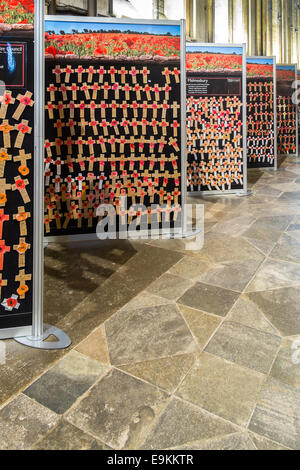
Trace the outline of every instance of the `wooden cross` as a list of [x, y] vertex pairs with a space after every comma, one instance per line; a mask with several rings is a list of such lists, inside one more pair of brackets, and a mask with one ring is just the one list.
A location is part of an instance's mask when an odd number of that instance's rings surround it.
[[3, 226], [5, 222], [9, 221], [10, 217], [9, 215], [5, 215], [3, 209], [0, 209], [0, 239], [2, 239], [3, 233]]
[[20, 236], [27, 236], [27, 225], [26, 220], [31, 217], [31, 216], [30, 212], [25, 212], [25, 208], [21, 206], [19, 207], [18, 208], [18, 213], [16, 214], [14, 214], [13, 219], [20, 223]]
[[20, 238], [19, 240], [19, 244], [13, 246], [14, 250], [18, 252], [19, 256], [19, 258], [18, 267], [21, 268], [25, 267], [26, 252], [31, 248], [31, 245], [26, 243], [26, 239], [24, 238]]
[[5, 254], [10, 252], [10, 247], [5, 245], [5, 241], [4, 240], [0, 240], [0, 270], [3, 271], [4, 259]]
[[86, 131], [86, 127], [89, 123], [87, 121], [86, 122], [84, 118], [82, 118], [79, 123], [79, 124], [81, 128], [81, 134], [82, 136], [85, 135]]
[[7, 153], [5, 149], [0, 149], [0, 178], [3, 178], [5, 170], [6, 162], [12, 160], [12, 156]]
[[52, 71], [53, 75], [54, 73], [56, 77], [56, 83], [61, 83], [61, 75], [63, 71], [60, 67], [59, 65], [56, 65], [54, 69]]
[[90, 101], [91, 97], [90, 98], [89, 87], [87, 84], [88, 83], [83, 83], [82, 88], [81, 86], [81, 91], [84, 91], [86, 101]]
[[55, 124], [54, 122], [54, 126], [57, 130], [57, 135], [58, 137], [62, 137], [62, 128], [65, 127], [65, 123], [60, 120], [57, 120]]
[[0, 99], [1, 104], [0, 113], [0, 119], [5, 119], [6, 117], [7, 111], [9, 104], [13, 104], [15, 103], [15, 99], [12, 96], [12, 92], [10, 91], [5, 91], [3, 95]]
[[118, 72], [121, 76], [121, 83], [124, 84], [125, 84], [125, 77], [127, 73], [127, 69], [126, 71], [125, 67], [122, 67], [120, 71]]
[[70, 79], [71, 72], [72, 74], [73, 72], [71, 65], [67, 65], [65, 69], [64, 68], [65, 76], [65, 83], [69, 83]]
[[162, 75], [164, 75], [166, 79], [166, 83], [169, 84], [170, 84], [170, 74], [171, 74], [170, 70], [166, 67], [165, 66], [163, 73], [162, 71]]
[[142, 71], [141, 72], [142, 76], [143, 74], [143, 83], [147, 83], [148, 79], [148, 74], [149, 76], [150, 72], [147, 68], [148, 67], [143, 67]]
[[18, 282], [19, 282], [19, 287], [18, 292], [20, 295], [20, 299], [25, 298], [25, 294], [27, 290], [28, 292], [28, 288], [26, 283], [32, 280], [32, 275], [30, 274], [25, 274], [25, 270], [23, 269], [21, 270], [20, 270], [18, 275], [15, 277], [15, 281]]
[[57, 91], [57, 87], [53, 84], [50, 84], [48, 88], [47, 89], [47, 90], [50, 94], [50, 102], [55, 102], [55, 92]]
[[11, 189], [12, 185], [6, 183], [6, 179], [0, 179], [0, 206], [4, 207], [7, 201], [6, 192], [6, 191]]
[[14, 118], [12, 119], [18, 120], [20, 119], [22, 115], [25, 110], [26, 106], [28, 106], [32, 107], [34, 103], [34, 101], [32, 99], [33, 94], [31, 92], [27, 91], [26, 92], [24, 95], [19, 94], [16, 99], [19, 101], [19, 104], [15, 112], [12, 117]]
[[2, 277], [2, 272], [0, 275], [0, 296], [2, 299], [2, 287], [6, 287], [7, 285], [7, 280], [3, 280]]
[[15, 129], [15, 128], [10, 125], [8, 120], [3, 120], [1, 124], [0, 125], [0, 131], [4, 132], [3, 133], [3, 139], [4, 147], [6, 148], [10, 148], [11, 146], [11, 141], [10, 132]]
[[27, 120], [22, 120], [20, 124], [16, 125], [16, 130], [17, 128], [18, 132], [15, 143], [15, 147], [19, 149], [22, 148], [25, 135], [27, 134], [31, 134], [32, 130], [32, 128], [28, 126], [28, 122], [29, 123]]
[[162, 88], [160, 88], [158, 84], [155, 84], [154, 87], [155, 96], [155, 100], [158, 101], [160, 100], [160, 90], [161, 92]]
[[173, 109], [173, 117], [176, 118], [178, 117], [178, 111], [180, 108], [180, 106], [175, 100], [171, 106], [171, 109]]
[[29, 183], [29, 182], [27, 179], [23, 180], [22, 178], [16, 177], [15, 178], [15, 184], [11, 186], [11, 188], [13, 191], [18, 190], [20, 193], [23, 200], [24, 204], [28, 204], [30, 201], [30, 200], [26, 187]]

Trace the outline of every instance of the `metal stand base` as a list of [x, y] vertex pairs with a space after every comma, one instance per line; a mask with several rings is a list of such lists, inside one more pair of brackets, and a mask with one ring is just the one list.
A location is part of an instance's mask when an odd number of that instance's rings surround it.
[[204, 230], [201, 228], [195, 228], [195, 229], [189, 232], [175, 233], [173, 235], [171, 234], [170, 238], [177, 239], [181, 239], [190, 238], [194, 237], [202, 232]]
[[[44, 332], [42, 337], [37, 338], [33, 336], [21, 337], [15, 338], [15, 341], [23, 345], [33, 348], [47, 350], [51, 350], [66, 349], [71, 345], [71, 341], [67, 334], [66, 334], [61, 330], [54, 326], [46, 325], [45, 323], [44, 328]], [[57, 339], [57, 341], [46, 341], [51, 335], [55, 336]]]
[[237, 197], [248, 197], [253, 195], [253, 190], [249, 190], [245, 193], [237, 193]]

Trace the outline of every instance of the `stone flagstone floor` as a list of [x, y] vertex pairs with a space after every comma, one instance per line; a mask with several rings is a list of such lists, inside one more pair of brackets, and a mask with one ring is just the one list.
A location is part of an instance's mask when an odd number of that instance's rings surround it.
[[300, 345], [300, 161], [290, 157], [283, 161], [277, 173], [269, 170], [249, 172], [249, 182], [255, 194], [248, 198], [224, 197], [190, 198], [191, 202], [205, 205], [205, 239], [203, 248], [192, 251], [180, 240], [139, 243], [118, 242], [85, 246], [78, 244], [74, 247], [51, 245], [46, 249], [45, 311], [47, 321], [58, 325], [71, 335], [73, 344], [68, 352], [41, 352], [25, 348], [12, 341], [6, 341], [7, 360], [0, 368], [0, 449], [140, 449], [271, 450], [300, 449], [300, 355], [296, 352]]

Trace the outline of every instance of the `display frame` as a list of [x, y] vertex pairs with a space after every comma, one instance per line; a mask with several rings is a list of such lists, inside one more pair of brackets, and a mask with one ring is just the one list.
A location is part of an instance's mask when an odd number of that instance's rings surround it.
[[43, 37], [44, 39], [43, 27], [44, 7], [43, 2], [36, 1], [34, 15], [34, 103], [34, 127], [35, 131], [34, 135], [33, 154], [34, 171], [33, 188], [34, 197], [33, 206], [33, 267], [32, 274], [33, 278], [32, 285], [33, 292], [32, 305], [32, 324], [28, 326], [23, 326], [0, 329], [0, 340], [14, 338], [23, 338], [31, 335], [36, 336], [41, 336], [43, 332], [43, 265], [44, 261], [42, 229], [43, 225], [43, 207], [42, 198], [36, 197], [43, 189], [42, 185], [43, 177], [43, 162], [39, 155], [43, 155], [44, 144], [43, 133], [43, 117], [41, 113], [43, 102], [43, 69], [41, 57], [41, 52], [43, 49]]
[[[299, 152], [299, 130], [298, 126], [299, 120], [297, 109], [297, 105], [295, 105], [296, 109], [296, 152], [294, 153], [276, 154], [279, 156], [297, 156]], [[276, 66], [276, 72], [277, 70], [277, 66], [286, 66], [291, 67], [292, 65], [295, 69], [295, 82], [297, 82], [298, 76], [298, 64], [294, 63], [291, 64], [287, 63], [277, 63]], [[277, 92], [276, 94], [276, 101], [277, 99]], [[276, 81], [276, 87], [277, 85], [277, 79]]]
[[[186, 118], [186, 31], [186, 19], [176, 20], [154, 20], [123, 18], [99, 17], [89, 17], [60, 15], [44, 15], [44, 26], [47, 21], [61, 22], [84, 23], [128, 24], [139, 25], [159, 25], [180, 26], [180, 56], [181, 78], [180, 89], [181, 97], [180, 101], [181, 111], [181, 159], [181, 211], [182, 223], [181, 227], [171, 228], [169, 233], [170, 238], [183, 236], [184, 237], [188, 235], [187, 226], [187, 213], [185, 207], [187, 196], [186, 179], [187, 175], [186, 162], [186, 134], [185, 130]], [[99, 240], [96, 232], [85, 234], [76, 234], [48, 235], [44, 235], [44, 244], [57, 242], [64, 243], [80, 241]], [[162, 232], [164, 238], [168, 238], [168, 234]], [[108, 238], [115, 235], [108, 233]], [[140, 240], [144, 239], [141, 236]], [[45, 63], [44, 55], [43, 59]]]
[[[268, 169], [276, 171], [278, 170], [278, 154], [277, 149], [278, 151], [277, 134], [277, 80], [276, 71], [277, 61], [276, 56], [246, 56], [246, 65], [247, 63], [247, 59], [254, 59], [258, 58], [263, 59], [273, 59], [274, 63], [273, 66], [274, 100], [273, 106], [274, 110], [274, 163], [275, 161], [274, 167], [267, 167], [264, 169]], [[258, 166], [257, 168], [248, 168], [248, 170], [258, 170]], [[247, 163], [248, 165], [248, 160]]]
[[[238, 47], [243, 49], [242, 83], [242, 97], [243, 111], [242, 115], [243, 123], [243, 189], [227, 190], [223, 191], [215, 190], [207, 191], [209, 190], [199, 191], [194, 191], [186, 194], [190, 197], [209, 196], [209, 195], [213, 196], [220, 195], [218, 196], [234, 195], [245, 196], [249, 195], [248, 189], [247, 172], [247, 102], [247, 90], [246, 67], [246, 43], [236, 43], [232, 44], [224, 43], [191, 42], [186, 42], [186, 53], [188, 47], [218, 47], [227, 48]], [[187, 192], [187, 185], [185, 180], [186, 190]]]

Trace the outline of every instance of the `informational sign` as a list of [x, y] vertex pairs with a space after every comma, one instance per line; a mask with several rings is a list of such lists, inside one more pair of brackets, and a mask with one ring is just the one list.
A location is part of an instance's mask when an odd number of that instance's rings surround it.
[[288, 154], [293, 155], [298, 155], [298, 120], [296, 107], [296, 103], [293, 102], [293, 95], [295, 91], [294, 85], [297, 78], [297, 65], [279, 65], [276, 66], [277, 84], [277, 115], [278, 147], [278, 153], [284, 155]]
[[205, 78], [195, 77], [187, 77], [187, 96], [200, 96], [204, 95], [209, 96], [233, 96], [242, 94], [242, 82], [241, 78], [223, 78], [219, 77], [213, 78], [209, 77]]
[[188, 192], [247, 192], [246, 174], [245, 103], [245, 48], [241, 45], [220, 45], [191, 43], [187, 45], [186, 55], [187, 77], [187, 184]]
[[276, 116], [276, 59], [273, 57], [247, 57], [247, 138], [248, 168], [258, 168], [262, 167], [269, 168], [277, 168], [277, 139]]
[[9, 336], [13, 336], [23, 328], [32, 326], [33, 294], [33, 210], [34, 200], [33, 180], [34, 166], [34, 1], [6, 1], [0, 0], [0, 9], [2, 21], [0, 25], [0, 300], [0, 338], [6, 337], [9, 330]]
[[25, 88], [26, 85], [25, 80], [27, 77], [27, 42], [20, 43], [10, 42], [0, 42], [0, 80], [6, 83], [6, 86], [10, 88]]
[[148, 226], [154, 220], [160, 224], [163, 218], [171, 219], [172, 223], [180, 218], [182, 190], [181, 169], [182, 152], [181, 141], [181, 42], [182, 28], [180, 22], [145, 23], [141, 22], [97, 19], [72, 19], [59, 17], [47, 17], [45, 25], [46, 35], [46, 111], [45, 174], [45, 236], [78, 235], [95, 233], [97, 225], [106, 214], [99, 215], [99, 207], [110, 206], [110, 212], [116, 214], [117, 230], [126, 228], [135, 219], [137, 226]]

